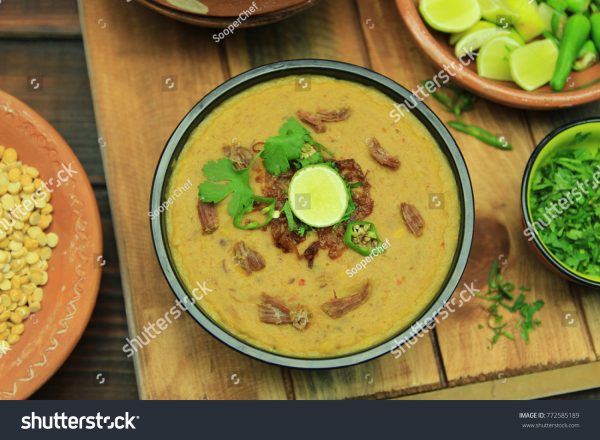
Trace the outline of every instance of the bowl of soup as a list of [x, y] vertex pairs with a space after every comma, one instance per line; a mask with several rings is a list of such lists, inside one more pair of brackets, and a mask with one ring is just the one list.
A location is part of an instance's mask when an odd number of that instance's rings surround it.
[[465, 268], [473, 236], [474, 212], [472, 188], [466, 166], [457, 144], [440, 120], [422, 102], [413, 107], [410, 92], [390, 79], [365, 68], [328, 60], [293, 60], [259, 67], [231, 79], [208, 94], [185, 116], [168, 141], [155, 172], [150, 205], [150, 221], [155, 248], [163, 272], [178, 301], [205, 330], [230, 347], [261, 361], [298, 368], [335, 368], [360, 363], [392, 351], [431, 323], [457, 286]]

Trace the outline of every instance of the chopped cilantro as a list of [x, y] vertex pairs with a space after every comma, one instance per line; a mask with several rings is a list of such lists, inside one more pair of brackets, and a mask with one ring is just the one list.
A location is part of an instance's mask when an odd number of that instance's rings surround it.
[[600, 149], [594, 139], [589, 138], [590, 133], [578, 133], [574, 138], [572, 148], [562, 148], [548, 157], [532, 177], [529, 201], [530, 210], [537, 234], [548, 249], [557, 259], [573, 270], [582, 274], [596, 277], [600, 276]]

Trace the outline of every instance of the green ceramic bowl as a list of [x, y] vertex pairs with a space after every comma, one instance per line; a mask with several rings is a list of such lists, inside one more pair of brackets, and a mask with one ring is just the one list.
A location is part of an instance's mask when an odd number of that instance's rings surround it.
[[[570, 148], [578, 135], [589, 133], [583, 142], [590, 148], [600, 148], [600, 118], [596, 117], [569, 123], [557, 129], [544, 138], [536, 148], [527, 164], [522, 184], [521, 195], [524, 230], [524, 235], [528, 239], [530, 246], [538, 256], [543, 261], [553, 270], [568, 280], [592, 287], [600, 288], [600, 276], [588, 275], [575, 270], [559, 259], [543, 241], [538, 231], [547, 221], [543, 223], [539, 222], [549, 219], [534, 219], [530, 205], [531, 189], [533, 178], [538, 172], [557, 151]], [[600, 184], [600, 168], [591, 181], [582, 183], [595, 190]]]

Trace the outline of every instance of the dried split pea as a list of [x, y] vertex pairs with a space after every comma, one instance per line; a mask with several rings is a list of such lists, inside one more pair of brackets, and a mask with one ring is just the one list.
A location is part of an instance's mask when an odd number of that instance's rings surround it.
[[17, 151], [0, 145], [0, 344], [15, 345], [26, 330], [28, 317], [41, 310], [44, 293], [42, 287], [48, 283], [48, 262], [59, 242], [57, 233], [47, 231], [53, 221], [54, 208], [50, 202], [52, 194], [48, 190], [37, 169], [19, 161]]

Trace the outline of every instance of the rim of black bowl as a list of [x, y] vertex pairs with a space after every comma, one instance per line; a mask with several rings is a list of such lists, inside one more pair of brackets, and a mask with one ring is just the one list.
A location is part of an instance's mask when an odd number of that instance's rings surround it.
[[[459, 283], [466, 266], [473, 238], [474, 222], [474, 201], [470, 177], [464, 159], [456, 142], [439, 118], [422, 102], [406, 89], [390, 79], [369, 69], [341, 62], [316, 59], [306, 59], [278, 62], [255, 68], [230, 79], [210, 92], [192, 108], [179, 124], [167, 142], [157, 166], [153, 182], [150, 203], [150, 213], [155, 212], [163, 201], [173, 163], [177, 158], [191, 133], [212, 110], [229, 98], [259, 83], [287, 76], [320, 75], [347, 80], [375, 88], [397, 102], [413, 99], [419, 103], [410, 111], [429, 131], [445, 154], [454, 173], [461, 206], [461, 226], [457, 247], [452, 265], [440, 291], [421, 315], [410, 327], [404, 329], [384, 342], [358, 352], [329, 358], [301, 358], [274, 353], [257, 347], [239, 339], [214, 321], [198, 307], [186, 307], [187, 312], [207, 331], [226, 345], [244, 354], [267, 363], [293, 368], [322, 369], [344, 367], [368, 361], [389, 352], [417, 336], [419, 332], [431, 323], [452, 295]], [[159, 216], [149, 216], [155, 250], [163, 273], [178, 300], [184, 302], [189, 301], [189, 297], [176, 271], [167, 246], [164, 216], [162, 212]]]
[[600, 117], [593, 117], [576, 120], [565, 124], [555, 129], [543, 138], [541, 142], [535, 148], [526, 165], [521, 187], [521, 207], [526, 226], [529, 230], [533, 231], [533, 242], [536, 248], [541, 254], [547, 262], [551, 264], [555, 269], [568, 278], [580, 284], [596, 288], [600, 288], [600, 283], [581, 276], [573, 271], [562, 262], [556, 258], [547, 250], [534, 227], [532, 219], [529, 214], [528, 203], [529, 200], [528, 187], [532, 169], [540, 153], [556, 136], [565, 131], [580, 125], [584, 125], [590, 123], [600, 123]]

